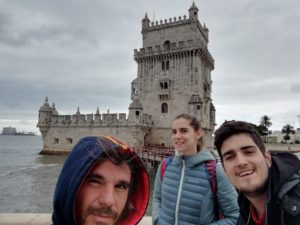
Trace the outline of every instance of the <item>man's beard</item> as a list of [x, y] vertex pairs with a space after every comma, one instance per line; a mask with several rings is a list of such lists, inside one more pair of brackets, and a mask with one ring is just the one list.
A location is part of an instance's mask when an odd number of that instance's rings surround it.
[[[112, 208], [105, 205], [101, 205], [103, 206], [96, 207], [92, 207], [88, 208], [87, 213], [84, 217], [85, 218], [81, 218], [81, 221], [79, 221], [78, 225], [85, 225], [86, 219], [89, 215], [98, 215], [100, 216], [104, 214], [107, 217], [111, 217], [114, 222], [115, 220], [115, 224], [119, 216], [117, 212], [111, 209]], [[107, 223], [99, 222], [98, 221], [97, 225], [107, 225]]]
[[266, 192], [267, 189], [268, 179], [266, 179], [263, 184], [263, 185], [260, 186], [253, 190], [249, 191], [245, 190], [241, 190], [242, 193], [247, 197], [258, 197], [262, 195]]

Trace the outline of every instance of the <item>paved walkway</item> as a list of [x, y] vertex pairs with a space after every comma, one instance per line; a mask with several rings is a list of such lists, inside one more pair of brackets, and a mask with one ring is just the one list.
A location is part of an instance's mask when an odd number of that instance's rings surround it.
[[[52, 221], [51, 220], [51, 214], [39, 214], [19, 213], [0, 213], [0, 225], [51, 225]], [[151, 225], [151, 217], [147, 216], [145, 216], [139, 224], [140, 225]]]

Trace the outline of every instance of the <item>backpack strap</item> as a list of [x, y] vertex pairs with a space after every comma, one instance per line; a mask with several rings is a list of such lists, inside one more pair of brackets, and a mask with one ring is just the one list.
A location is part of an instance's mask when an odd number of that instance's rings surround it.
[[213, 160], [208, 160], [210, 161], [206, 161], [205, 164], [207, 172], [208, 172], [210, 184], [213, 194], [215, 195], [217, 190], [216, 186], [216, 182], [215, 165], [215, 161]]
[[163, 159], [162, 163], [161, 168], [160, 174], [161, 180], [162, 181], [164, 175], [167, 168], [171, 163], [173, 158], [171, 155], [170, 157]]
[[210, 160], [205, 162], [206, 171], [207, 171], [211, 188], [211, 189], [213, 193], [213, 198], [215, 214], [215, 218], [218, 220], [224, 218], [224, 214], [223, 216], [219, 209], [217, 197], [217, 190], [216, 173], [216, 165], [215, 160]]

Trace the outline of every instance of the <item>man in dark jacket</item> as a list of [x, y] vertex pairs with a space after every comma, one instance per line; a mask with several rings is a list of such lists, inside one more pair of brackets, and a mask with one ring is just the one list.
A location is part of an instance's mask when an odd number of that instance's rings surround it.
[[130, 225], [136, 225], [142, 218], [147, 208], [149, 196], [149, 181], [147, 172], [142, 162], [132, 149], [127, 146], [116, 139], [111, 137], [85, 137], [78, 142], [70, 153], [65, 162], [58, 180], [54, 196], [54, 211], [52, 216], [52, 220], [54, 225]]
[[256, 130], [251, 124], [241, 121], [227, 121], [215, 133], [215, 145], [219, 154], [224, 169], [231, 182], [239, 192], [238, 202], [240, 209], [240, 216], [237, 223], [239, 225], [300, 225], [300, 161], [295, 155], [287, 152], [270, 154], [265, 148], [264, 144], [260, 136]]

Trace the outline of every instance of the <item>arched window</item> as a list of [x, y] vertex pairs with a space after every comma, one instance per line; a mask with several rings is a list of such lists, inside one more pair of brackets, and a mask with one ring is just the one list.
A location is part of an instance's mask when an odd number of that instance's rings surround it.
[[162, 114], [163, 113], [168, 113], [168, 107], [167, 103], [163, 103], [161, 107]]
[[166, 40], [168, 41], [165, 41], [164, 46], [165, 44], [165, 49], [169, 51], [171, 47], [171, 45], [170, 41]]
[[169, 61], [166, 61], [166, 70], [169, 70]]
[[168, 89], [168, 83], [166, 82], [164, 82], [164, 89]]
[[165, 61], [162, 61], [162, 70], [165, 70]]

